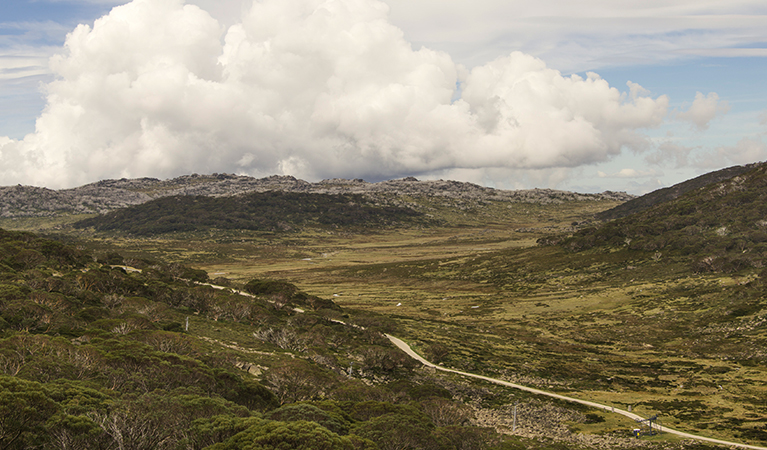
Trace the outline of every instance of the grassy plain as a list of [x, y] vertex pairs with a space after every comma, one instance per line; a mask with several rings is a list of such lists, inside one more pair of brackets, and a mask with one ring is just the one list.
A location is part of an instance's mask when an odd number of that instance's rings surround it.
[[[757, 272], [701, 275], [693, 272], [686, 258], [655, 252], [620, 250], [569, 253], [558, 247], [536, 246], [539, 237], [568, 231], [587, 222], [593, 214], [616, 205], [612, 202], [575, 202], [551, 205], [494, 203], [462, 210], [437, 201], [428, 205], [444, 223], [443, 227], [391, 229], [362, 233], [311, 229], [281, 234], [232, 231], [167, 235], [156, 239], [136, 239], [125, 236], [88, 234], [84, 244], [105, 252], [116, 250], [126, 256], [155, 257], [182, 262], [207, 271], [211, 278], [224, 277], [241, 284], [255, 277], [290, 281], [309, 293], [331, 299], [346, 309], [378, 312], [395, 319], [398, 334], [423, 354], [450, 367], [496, 377], [634, 411], [645, 416], [660, 414], [663, 425], [711, 437], [767, 445], [767, 369], [764, 364], [767, 341], [764, 291], [753, 293]], [[601, 433], [617, 425], [610, 421], [581, 427], [583, 432]], [[57, 234], [63, 223], [57, 222], [43, 227]]]

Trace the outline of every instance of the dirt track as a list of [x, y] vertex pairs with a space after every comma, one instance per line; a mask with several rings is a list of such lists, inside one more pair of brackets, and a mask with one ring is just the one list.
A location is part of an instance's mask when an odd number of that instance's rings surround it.
[[[453, 373], [482, 380], [532, 393], [577, 403], [614, 413], [623, 415], [635, 420], [644, 420], [647, 419], [631, 412], [610, 406], [588, 401], [565, 396], [501, 380], [448, 368], [431, 363], [415, 352], [410, 346], [400, 339], [390, 335], [386, 334], [386, 337], [396, 346], [413, 358], [417, 360], [426, 366], [442, 371]], [[756, 446], [710, 438], [679, 431], [666, 427], [659, 427], [661, 431], [690, 439], [699, 440], [721, 445], [752, 449], [757, 450], [767, 450], [767, 447]]]

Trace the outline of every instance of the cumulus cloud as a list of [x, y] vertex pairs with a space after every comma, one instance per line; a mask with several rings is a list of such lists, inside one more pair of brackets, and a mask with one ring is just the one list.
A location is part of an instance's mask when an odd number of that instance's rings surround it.
[[722, 115], [728, 113], [730, 108], [728, 102], [724, 101], [720, 101], [718, 94], [712, 92], [705, 96], [701, 92], [697, 92], [695, 99], [687, 110], [676, 115], [678, 119], [691, 122], [697, 130], [702, 131], [707, 129], [710, 121], [714, 119], [717, 115]]
[[146, 176], [166, 177], [193, 172], [237, 172], [258, 176], [280, 173], [311, 179], [340, 176], [371, 179], [465, 171], [567, 168], [606, 160], [626, 149], [640, 149], [648, 144], [640, 130], [659, 125], [668, 112], [668, 97], [650, 98], [637, 84], [628, 83], [628, 93], [622, 93], [597, 75], [565, 76], [531, 55], [515, 52], [468, 71], [455, 63], [448, 54], [427, 48], [413, 49], [401, 30], [390, 23], [386, 4], [375, 0], [257, 0], [238, 23], [226, 28], [201, 8], [175, 0], [134, 0], [96, 21], [92, 27], [81, 25], [67, 36], [64, 52], [50, 61], [57, 79], [46, 87], [47, 105], [36, 123], [36, 131], [21, 140], [0, 140], [0, 177], [4, 184], [23, 183], [63, 188], [103, 178]]

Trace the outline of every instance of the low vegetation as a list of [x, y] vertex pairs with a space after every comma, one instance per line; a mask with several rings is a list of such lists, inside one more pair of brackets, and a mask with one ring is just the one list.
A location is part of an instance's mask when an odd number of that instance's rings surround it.
[[[114, 252], [96, 257], [86, 251], [24, 233], [0, 231], [0, 334], [0, 447], [6, 449], [50, 448], [211, 449], [244, 448], [245, 444], [262, 448], [299, 448], [380, 449], [409, 447], [437, 449], [486, 448], [500, 441], [492, 429], [469, 425], [470, 411], [433, 380], [416, 375], [414, 361], [391, 346], [378, 330], [393, 331], [393, 323], [374, 315], [349, 316], [330, 301], [307, 295], [284, 281], [252, 280], [243, 287], [254, 294], [247, 296], [201, 283], [208, 281], [206, 273], [179, 265], [139, 259], [124, 259]], [[364, 328], [341, 324], [338, 319], [364, 324]]]
[[[443, 365], [632, 410], [647, 417], [657, 414], [663, 425], [717, 438], [767, 446], [767, 306], [765, 299], [764, 168], [687, 194], [625, 219], [599, 224], [593, 214], [615, 207], [616, 200], [564, 201], [555, 204], [398, 195], [393, 210], [347, 196], [323, 197], [314, 211], [334, 211], [327, 221], [281, 193], [264, 229], [243, 226], [252, 216], [234, 217], [230, 228], [213, 216], [229, 216], [226, 208], [195, 222], [193, 211], [216, 210], [209, 199], [169, 197], [131, 216], [107, 215], [74, 230], [57, 221], [47, 232], [56, 240], [20, 232], [0, 231], [0, 448], [707, 448], [665, 435], [633, 439], [631, 429], [638, 425], [607, 412], [542, 398], [449, 374], [429, 372], [392, 346], [380, 333], [394, 334]], [[153, 213], [186, 218], [172, 231]], [[512, 421], [514, 407], [520, 415], [515, 431]]]

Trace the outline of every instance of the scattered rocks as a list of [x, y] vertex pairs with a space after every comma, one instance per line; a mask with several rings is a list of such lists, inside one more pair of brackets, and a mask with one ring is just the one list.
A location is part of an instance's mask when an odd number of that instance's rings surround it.
[[530, 400], [517, 404], [517, 416], [516, 429], [514, 429], [514, 405], [510, 404], [497, 408], [490, 409], [475, 406], [473, 424], [477, 426], [494, 428], [498, 433], [515, 435], [533, 439], [551, 439], [575, 444], [586, 448], [605, 449], [621, 449], [658, 448], [653, 443], [632, 438], [629, 430], [625, 430], [626, 436], [621, 436], [620, 433], [595, 435], [582, 433], [572, 430], [572, 426], [586, 421], [585, 414], [558, 406], [552, 403], [538, 400]]

